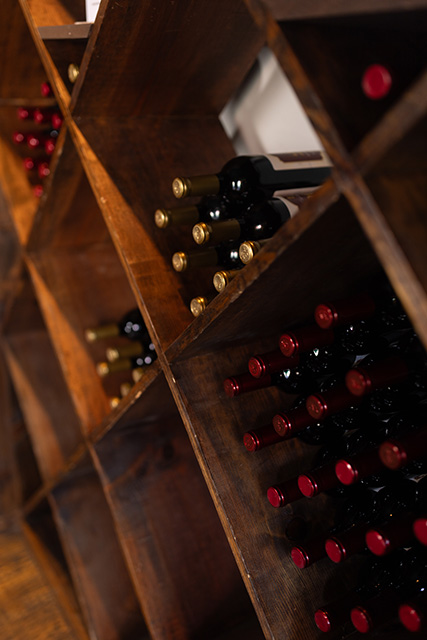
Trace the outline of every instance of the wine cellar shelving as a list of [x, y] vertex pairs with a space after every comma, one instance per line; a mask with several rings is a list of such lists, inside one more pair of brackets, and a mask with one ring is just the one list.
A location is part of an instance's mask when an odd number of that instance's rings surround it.
[[[427, 3], [423, 0], [330, 2], [269, 0], [148, 2], [102, 0], [94, 25], [84, 24], [84, 1], [4, 0], [0, 12], [0, 244], [1, 391], [2, 395], [0, 524], [18, 528], [56, 596], [73, 638], [105, 640], [238, 640], [312, 640], [323, 636], [312, 621], [315, 609], [355, 584], [357, 561], [334, 566], [324, 560], [303, 571], [293, 565], [285, 529], [295, 515], [310, 518], [313, 527], [327, 528], [331, 499], [323, 495], [275, 510], [266, 499], [266, 488], [310, 467], [316, 449], [296, 439], [250, 454], [241, 443], [244, 432], [265, 424], [293, 399], [275, 387], [231, 399], [224, 394], [223, 379], [246, 370], [249, 356], [274, 349], [283, 330], [308, 322], [318, 301], [351, 295], [378, 278], [389, 279], [421, 340], [427, 347], [426, 180], [427, 67], [426, 62]], [[174, 176], [216, 172], [236, 152], [217, 118], [267, 44], [292, 85], [333, 164], [332, 175], [196, 319], [189, 312], [189, 300], [212, 289], [212, 273], [180, 274], [171, 267], [172, 252], [192, 246], [179, 229], [158, 230], [152, 217], [157, 208], [177, 205], [170, 188]], [[140, 309], [158, 357], [135, 384], [128, 371], [101, 379], [95, 366], [104, 358], [106, 341], [87, 343], [85, 329], [117, 320], [135, 306]], [[56, 106], [64, 118], [40, 198], [34, 196], [34, 179], [23, 169], [23, 150], [12, 142], [18, 106], [49, 108]], [[359, 87], [362, 70], [382, 57], [393, 71], [393, 88], [385, 100], [368, 100]], [[377, 638], [401, 640], [411, 635], [393, 626]], [[132, 382], [131, 391], [114, 403], [121, 383]], [[80, 68], [74, 84], [67, 75], [70, 63]], [[40, 96], [41, 82], [50, 82], [52, 95]], [[110, 344], [120, 346], [126, 339], [116, 336]]]

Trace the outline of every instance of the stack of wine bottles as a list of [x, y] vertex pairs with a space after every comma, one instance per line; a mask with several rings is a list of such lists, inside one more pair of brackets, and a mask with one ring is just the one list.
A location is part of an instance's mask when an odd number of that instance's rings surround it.
[[[361, 556], [369, 566], [375, 566], [369, 556], [384, 559], [384, 571], [405, 549], [424, 560], [417, 569], [425, 571], [427, 534], [427, 357], [400, 303], [387, 284], [380, 289], [341, 300], [319, 303], [314, 310], [314, 322], [294, 328], [281, 335], [276, 350], [250, 357], [248, 364], [249, 372], [229, 377], [224, 381], [224, 390], [229, 397], [274, 385], [297, 397], [291, 407], [276, 413], [269, 424], [244, 433], [243, 440], [246, 450], [255, 451], [296, 438], [309, 445], [320, 445], [312, 469], [267, 488], [267, 498], [272, 506], [279, 508], [304, 498], [312, 499], [325, 492], [333, 499], [336, 510], [334, 526], [314, 537], [301, 540], [291, 548], [291, 557], [297, 568], [304, 569], [325, 558], [339, 565], [350, 557]], [[391, 585], [399, 594], [399, 609], [382, 603], [382, 589], [377, 585], [372, 593], [381, 597], [370, 602], [371, 592], [361, 601], [358, 593], [349, 593], [349, 601], [355, 602], [347, 611], [343, 603], [316, 611], [315, 622], [322, 631], [330, 631], [335, 613], [341, 619], [345, 609], [349, 623], [364, 633], [383, 623], [382, 608], [397, 619], [398, 610], [404, 611], [403, 622], [418, 628], [423, 615], [427, 612], [427, 600], [401, 602], [408, 585], [402, 569], [395, 569], [401, 582]], [[410, 595], [413, 581], [422, 578], [416, 571], [408, 577]]]
[[[138, 382], [144, 374], [146, 367], [153, 363], [157, 356], [154, 345], [152, 342], [140, 311], [136, 308], [130, 310], [118, 321], [87, 329], [85, 335], [87, 342], [92, 343], [102, 340], [110, 340], [117, 337], [123, 337], [127, 339], [127, 343], [116, 346], [110, 343], [105, 352], [105, 360], [97, 363], [96, 368], [99, 375], [104, 378], [118, 372], [129, 371], [134, 383]], [[121, 383], [120, 388], [120, 396], [114, 396], [111, 401], [112, 406], [116, 406], [121, 398], [129, 393], [132, 383]]]
[[[295, 215], [306, 198], [327, 179], [330, 173], [330, 163], [321, 151], [316, 151], [267, 156], [241, 156], [231, 159], [217, 174], [191, 177], [178, 177], [173, 180], [172, 188], [175, 198], [202, 197], [196, 204], [168, 209], [158, 209], [155, 213], [155, 222], [158, 227], [165, 228], [177, 225], [192, 225], [192, 238], [202, 248], [190, 252], [178, 251], [172, 255], [172, 267], [179, 272], [201, 267], [216, 267], [213, 282], [215, 291], [220, 292], [254, 256], [268, 239], [290, 218]], [[198, 316], [217, 293], [213, 293], [192, 299], [190, 306], [193, 315]]]
[[[41, 197], [43, 190], [43, 180], [50, 175], [50, 158], [55, 148], [56, 140], [63, 122], [63, 118], [59, 108], [55, 103], [49, 106], [37, 107], [30, 107], [22, 106], [17, 108], [17, 116], [20, 122], [20, 128], [12, 133], [12, 140], [23, 151], [23, 166], [30, 180], [33, 184], [33, 192], [36, 197]], [[46, 97], [52, 97], [53, 93], [49, 83], [45, 82], [41, 86], [41, 96]]]

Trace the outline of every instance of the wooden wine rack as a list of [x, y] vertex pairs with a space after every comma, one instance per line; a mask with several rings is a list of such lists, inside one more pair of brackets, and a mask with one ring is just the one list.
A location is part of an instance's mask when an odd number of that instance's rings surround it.
[[[352, 585], [353, 563], [335, 568], [327, 559], [302, 572], [291, 563], [285, 529], [293, 514], [308, 513], [313, 520], [327, 518], [327, 500], [322, 497], [276, 511], [266, 500], [266, 487], [308, 467], [313, 449], [295, 441], [250, 455], [241, 444], [244, 431], [264, 424], [290, 400], [275, 388], [231, 400], [222, 391], [223, 378], [246, 370], [248, 356], [274, 348], [283, 329], [309, 320], [317, 301], [354, 292], [384, 273], [396, 291], [422, 341], [427, 347], [427, 152], [427, 4], [426, 0], [336, 1], [294, 0], [102, 1], [96, 21], [90, 29], [73, 24], [84, 19], [83, 0], [2, 0], [0, 11], [0, 223], [1, 261], [0, 306], [2, 330], [0, 500], [4, 528], [18, 523], [50, 581], [76, 638], [182, 640], [229, 639], [311, 640], [322, 636], [313, 623], [313, 610]], [[245, 76], [264, 43], [273, 50], [334, 164], [333, 176], [273, 238], [198, 318], [191, 318], [188, 300], [211, 289], [211, 276], [183, 277], [171, 268], [170, 255], [180, 247], [181, 237], [155, 228], [152, 212], [159, 206], [172, 206], [171, 181], [175, 175], [217, 171], [235, 153], [217, 117]], [[89, 345], [83, 336], [86, 327], [116, 320], [136, 305], [141, 309], [159, 358], [114, 410], [108, 401], [125, 375], [103, 384], [94, 369], [106, 345]], [[17, 106], [52, 104], [53, 100], [40, 98], [40, 82], [48, 78], [65, 119], [41, 200], [36, 199], [11, 139]], [[366, 100], [359, 87], [365, 65], [383, 59], [394, 71], [391, 95], [377, 102]], [[78, 81], [71, 86], [66, 71], [70, 62], [80, 65]], [[390, 631], [383, 637], [404, 639], [404, 631]], [[29, 628], [27, 637], [46, 637]]]

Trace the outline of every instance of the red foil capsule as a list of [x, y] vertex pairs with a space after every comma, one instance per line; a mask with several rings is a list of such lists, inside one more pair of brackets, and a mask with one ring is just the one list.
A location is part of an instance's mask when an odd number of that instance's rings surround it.
[[282, 353], [287, 357], [291, 357], [297, 354], [308, 352], [315, 348], [319, 348], [330, 345], [334, 342], [334, 335], [333, 331], [328, 331], [322, 330], [318, 325], [310, 325], [312, 326], [302, 327], [285, 333], [280, 337], [279, 346]]
[[351, 298], [319, 304], [315, 309], [314, 315], [317, 325], [323, 329], [330, 329], [361, 320], [366, 319], [374, 315], [376, 306], [373, 298], [367, 294], [362, 294]]
[[379, 451], [377, 447], [376, 449], [364, 451], [359, 454], [350, 457], [346, 459], [341, 459], [336, 462], [335, 467], [335, 472], [336, 476], [341, 483], [348, 486], [357, 482], [379, 471], [384, 467], [379, 457]]
[[392, 76], [389, 70], [384, 65], [376, 63], [367, 67], [363, 74], [361, 82], [362, 90], [366, 97], [372, 100], [380, 100], [388, 95], [392, 87]]
[[388, 468], [394, 470], [400, 469], [408, 464], [412, 461], [423, 457], [427, 455], [427, 432], [424, 428], [398, 440], [396, 439], [391, 439], [384, 442], [380, 445], [379, 452], [379, 456], [383, 464]]
[[308, 567], [325, 557], [324, 540], [322, 537], [316, 538], [302, 545], [295, 545], [291, 551], [291, 558], [296, 566], [301, 569]]
[[335, 563], [339, 563], [357, 553], [361, 552], [365, 546], [365, 537], [366, 533], [370, 526], [366, 524], [362, 524], [353, 527], [349, 530], [335, 536], [332, 536], [325, 541], [325, 550], [329, 558]]
[[234, 397], [241, 394], [271, 386], [272, 384], [271, 376], [269, 375], [262, 376], [261, 378], [255, 378], [249, 374], [242, 374], [229, 377], [225, 379], [223, 385], [226, 395], [230, 397]]
[[268, 488], [267, 493], [267, 497], [271, 505], [277, 508], [284, 506], [302, 498], [303, 497], [298, 486], [298, 478], [294, 477], [282, 483], [274, 485]]
[[252, 356], [249, 360], [248, 365], [250, 374], [256, 378], [269, 374], [296, 367], [299, 363], [299, 355], [291, 358], [285, 357], [279, 349], [277, 349], [266, 353]]
[[348, 390], [355, 396], [363, 396], [371, 393], [374, 391], [405, 380], [409, 374], [409, 369], [406, 363], [402, 358], [396, 357], [392, 357], [364, 368], [363, 367], [351, 369], [346, 373], [345, 382]]
[[260, 428], [246, 432], [243, 437], [243, 442], [246, 449], [251, 452], [260, 450], [264, 448], [285, 441], [274, 429], [273, 425], [269, 424]]
[[409, 514], [402, 514], [398, 519], [392, 518], [390, 521], [378, 528], [368, 530], [366, 534], [366, 544], [371, 552], [378, 556], [383, 556], [402, 546], [410, 544], [414, 536], [412, 523], [414, 518]]
[[309, 426], [316, 423], [316, 420], [308, 412], [305, 406], [301, 406], [294, 409], [291, 409], [287, 412], [276, 414], [273, 418], [273, 426], [276, 432], [283, 438], [288, 438]]
[[338, 480], [335, 474], [335, 462], [331, 462], [310, 472], [305, 474], [301, 474], [298, 478], [298, 485], [302, 494], [307, 497], [314, 497], [322, 492], [331, 490], [338, 485]]
[[425, 628], [426, 624], [427, 599], [427, 595], [426, 591], [422, 591], [417, 595], [410, 599], [410, 601], [403, 603], [399, 606], [398, 613], [401, 622], [410, 632], [418, 632]]
[[18, 119], [22, 120], [26, 120], [34, 118], [33, 117], [34, 111], [35, 110], [24, 107], [18, 107], [17, 111], [17, 115]]
[[309, 414], [315, 419], [320, 421], [334, 414], [347, 409], [360, 403], [363, 399], [353, 396], [344, 384], [340, 384], [322, 393], [313, 394], [308, 397], [306, 401], [306, 407]]
[[44, 97], [49, 97], [53, 95], [53, 92], [51, 86], [49, 82], [43, 82], [41, 85], [40, 89], [41, 91], [41, 95]]
[[416, 519], [413, 524], [413, 531], [415, 536], [420, 543], [427, 546], [427, 516], [423, 516]]

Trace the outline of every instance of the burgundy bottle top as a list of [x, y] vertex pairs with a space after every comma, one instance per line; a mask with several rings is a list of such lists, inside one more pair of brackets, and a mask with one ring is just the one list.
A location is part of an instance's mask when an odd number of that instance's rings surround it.
[[374, 554], [378, 556], [382, 556], [387, 554], [390, 550], [391, 543], [388, 537], [379, 530], [370, 529], [366, 534], [366, 544], [369, 550]]
[[281, 371], [284, 369], [296, 367], [299, 363], [299, 356], [296, 356], [289, 358], [283, 355], [281, 351], [277, 349], [267, 353], [253, 356], [249, 359], [248, 366], [250, 374], [256, 378], [269, 374]]
[[12, 139], [15, 144], [22, 144], [25, 140], [25, 134], [19, 131], [15, 131], [12, 135]]
[[34, 169], [35, 167], [35, 163], [34, 159], [30, 157], [27, 157], [23, 159], [23, 163], [25, 170], [30, 171]]
[[371, 317], [375, 312], [376, 305], [372, 297], [367, 294], [363, 294], [349, 299], [345, 299], [332, 302], [320, 303], [315, 309], [314, 315], [316, 323], [323, 329], [330, 329]]
[[49, 155], [53, 154], [54, 150], [55, 150], [56, 140], [54, 139], [49, 139], [48, 141], [47, 139], [44, 145], [45, 150]]
[[280, 338], [279, 345], [281, 351], [286, 357], [291, 357], [299, 353], [304, 353], [312, 350], [312, 349], [330, 345], [334, 342], [334, 335], [333, 331], [328, 331], [322, 330], [318, 325], [305, 326], [283, 334]]
[[361, 605], [353, 608], [350, 615], [352, 623], [357, 630], [362, 633], [368, 633], [373, 627], [373, 623], [370, 616], [368, 611]]
[[50, 83], [49, 85], [49, 82], [43, 82], [41, 85], [40, 89], [41, 91], [41, 95], [44, 97], [48, 97], [54, 94], [53, 93]]
[[358, 367], [350, 370], [346, 373], [345, 382], [348, 389], [354, 396], [363, 396], [391, 384], [395, 384], [405, 379], [409, 373], [409, 369], [403, 358], [396, 357], [392, 357], [367, 367]]
[[329, 463], [310, 472], [305, 474], [301, 474], [298, 478], [298, 485], [302, 494], [307, 497], [313, 497], [324, 491], [327, 491], [337, 486], [338, 480], [335, 474], [334, 463]]
[[400, 606], [398, 612], [399, 618], [403, 626], [407, 629], [412, 632], [417, 632], [421, 630], [423, 623], [423, 619], [424, 617], [421, 611], [420, 612], [415, 604], [405, 603]]
[[382, 443], [379, 450], [379, 455], [383, 464], [390, 469], [396, 470], [406, 465], [411, 461], [422, 457], [427, 454], [427, 431], [423, 429], [409, 434], [401, 439], [391, 439]]
[[358, 404], [363, 400], [352, 395], [344, 384], [340, 384], [322, 393], [313, 394], [308, 397], [306, 403], [306, 407], [309, 414], [317, 420], [323, 420], [327, 417], [334, 414], [349, 408], [354, 405]]
[[369, 450], [365, 450], [358, 454], [345, 459], [338, 460], [335, 465], [335, 473], [339, 481], [345, 485], [351, 485], [363, 478], [367, 477], [382, 469], [383, 465], [379, 457], [379, 452], [377, 448]]
[[329, 615], [327, 610], [322, 609], [318, 609], [314, 615], [314, 619], [315, 623], [319, 630], [326, 633], [332, 630], [332, 623]]
[[22, 120], [26, 120], [31, 118], [33, 113], [33, 110], [25, 107], [18, 107], [17, 111], [17, 115], [18, 119]]
[[279, 484], [269, 487], [267, 491], [267, 497], [271, 505], [277, 508], [282, 507], [303, 497], [298, 486], [298, 478], [293, 478], [289, 480]]
[[291, 551], [291, 558], [296, 566], [301, 569], [306, 568], [324, 557], [325, 557], [324, 542], [323, 538], [319, 537], [309, 541], [303, 545], [295, 545]]
[[413, 524], [413, 531], [415, 536], [420, 543], [427, 546], [427, 516], [423, 516], [416, 519]]
[[301, 406], [282, 413], [276, 414], [273, 418], [273, 426], [277, 433], [283, 437], [289, 437], [309, 426], [316, 423], [316, 420], [308, 412], [305, 406]]
[[223, 384], [226, 395], [230, 397], [234, 397], [241, 394], [270, 386], [272, 383], [270, 375], [266, 375], [259, 378], [255, 378], [248, 373], [246, 374], [242, 374], [229, 377], [225, 379]]
[[342, 562], [346, 557], [346, 551], [345, 547], [341, 544], [339, 540], [335, 538], [328, 538], [325, 543], [325, 549], [326, 553], [331, 560], [336, 563]]
[[392, 77], [390, 72], [384, 65], [376, 63], [369, 66], [364, 71], [361, 82], [362, 90], [366, 97], [372, 100], [378, 100], [387, 96], [391, 89], [392, 85]]
[[284, 440], [275, 430], [272, 424], [270, 424], [260, 428], [246, 432], [243, 437], [243, 443], [247, 450], [251, 452], [256, 451], [283, 441]]
[[54, 113], [51, 120], [53, 128], [58, 129], [60, 129], [63, 123], [63, 117], [58, 113]]
[[42, 185], [35, 185], [33, 188], [33, 193], [35, 197], [40, 198], [43, 194], [44, 190]]

